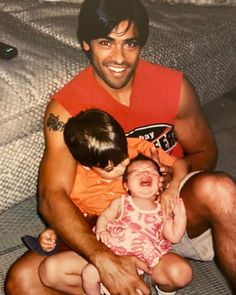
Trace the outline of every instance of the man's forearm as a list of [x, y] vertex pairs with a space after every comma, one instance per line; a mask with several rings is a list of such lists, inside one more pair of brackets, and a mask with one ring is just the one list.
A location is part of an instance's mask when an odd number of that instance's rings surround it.
[[101, 243], [97, 241], [96, 237], [92, 231], [89, 224], [83, 214], [73, 203], [65, 194], [53, 192], [56, 194], [56, 198], [52, 201], [47, 194], [41, 195], [39, 204], [40, 204], [39, 208], [40, 212], [45, 219], [47, 223], [52, 227], [64, 243], [87, 260], [92, 262], [94, 254], [102, 251], [106, 251], [106, 247]]
[[211, 153], [197, 152], [193, 154], [184, 156], [184, 160], [186, 160], [189, 165], [191, 171], [204, 170], [211, 170], [215, 169], [217, 161], [217, 157], [218, 157], [216, 148], [215, 150], [213, 149]]

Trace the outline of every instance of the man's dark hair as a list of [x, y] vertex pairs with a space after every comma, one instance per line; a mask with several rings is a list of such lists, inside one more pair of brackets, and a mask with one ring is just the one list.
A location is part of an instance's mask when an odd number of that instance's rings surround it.
[[132, 159], [130, 161], [129, 165], [127, 166], [123, 175], [123, 182], [127, 182], [127, 180], [129, 172], [128, 170], [132, 163], [139, 161], [144, 161], [151, 162], [156, 169], [159, 174], [161, 174], [160, 169], [160, 167], [157, 162], [156, 163], [153, 159], [148, 157], [141, 153], [138, 153], [138, 155]]
[[97, 167], [104, 168], [109, 165], [109, 160], [115, 166], [128, 157], [128, 153], [127, 140], [124, 131], [119, 123], [110, 115], [104, 111], [97, 109], [90, 109], [85, 111], [81, 111], [78, 115], [69, 119], [65, 125], [64, 132], [64, 139], [66, 144], [74, 158], [77, 161], [81, 164], [90, 167]]
[[149, 17], [145, 8], [140, 0], [85, 0], [82, 5], [79, 16], [78, 27], [77, 36], [78, 34], [78, 39], [83, 50], [83, 41], [89, 44], [91, 40], [107, 37], [116, 26], [122, 21], [127, 20], [129, 25], [128, 24], [127, 30], [133, 22], [137, 30], [138, 36], [138, 40], [140, 47], [144, 46], [147, 40], [149, 32]]

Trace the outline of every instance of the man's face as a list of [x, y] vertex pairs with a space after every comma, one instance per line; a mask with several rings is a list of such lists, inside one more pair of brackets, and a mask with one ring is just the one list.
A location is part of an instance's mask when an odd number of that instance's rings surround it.
[[118, 26], [113, 29], [109, 35], [105, 38], [101, 38], [93, 40], [89, 44], [85, 42], [83, 44], [86, 51], [90, 50], [91, 56], [91, 62], [94, 68], [95, 72], [95, 76], [99, 83], [106, 89], [120, 89], [126, 86], [131, 86], [136, 68], [138, 63], [141, 49], [138, 43], [138, 38], [137, 33], [133, 24], [132, 24], [127, 31], [128, 21], [122, 21]]
[[147, 161], [139, 160], [141, 161], [136, 161], [131, 164], [130, 165], [128, 169], [128, 176], [127, 181], [124, 185], [130, 192], [133, 197], [149, 199], [154, 197], [158, 194], [159, 190], [158, 179], [159, 181], [159, 176], [160, 176], [157, 170], [157, 169], [151, 161]]

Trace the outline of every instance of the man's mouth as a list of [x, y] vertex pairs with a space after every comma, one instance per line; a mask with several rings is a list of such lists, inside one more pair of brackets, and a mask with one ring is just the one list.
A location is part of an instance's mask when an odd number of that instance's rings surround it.
[[108, 69], [116, 73], [120, 73], [125, 71], [126, 69], [126, 67], [116, 67], [108, 66]]

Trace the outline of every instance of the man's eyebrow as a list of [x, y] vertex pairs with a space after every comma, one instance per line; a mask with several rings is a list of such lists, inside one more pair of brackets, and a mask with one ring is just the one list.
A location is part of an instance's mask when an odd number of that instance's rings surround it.
[[138, 42], [138, 40], [139, 42], [138, 37], [134, 37], [126, 39], [123, 41], [128, 42], [134, 42], [132, 41]]
[[[133, 37], [125, 39], [122, 41], [127, 42], [134, 42], [132, 41], [138, 42], [138, 40], [139, 42], [138, 37]], [[115, 38], [112, 38], [111, 36], [107, 36], [100, 39], [105, 39], [109, 41], [115, 41]]]

